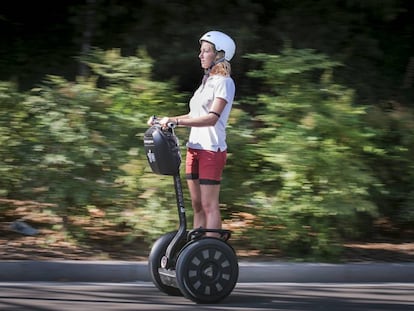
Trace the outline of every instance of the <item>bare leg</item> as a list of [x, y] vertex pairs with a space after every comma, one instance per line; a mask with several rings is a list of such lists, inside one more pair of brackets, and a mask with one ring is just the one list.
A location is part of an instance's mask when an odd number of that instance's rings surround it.
[[188, 187], [190, 192], [193, 211], [194, 211], [193, 228], [206, 228], [206, 216], [202, 206], [200, 185], [198, 180], [187, 180]]
[[[201, 185], [200, 187], [202, 208], [204, 212], [206, 221], [206, 227], [204, 228], [211, 229], [221, 229], [222, 226], [221, 215], [219, 207], [219, 201], [220, 185]], [[215, 234], [207, 234], [211, 236], [215, 236]]]

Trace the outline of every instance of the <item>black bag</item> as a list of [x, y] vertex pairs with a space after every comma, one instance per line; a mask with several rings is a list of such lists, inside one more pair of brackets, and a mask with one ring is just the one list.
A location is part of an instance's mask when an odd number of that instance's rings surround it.
[[144, 143], [147, 159], [153, 172], [156, 174], [167, 175], [178, 175], [181, 162], [181, 157], [178, 140], [172, 129], [163, 130], [159, 125], [154, 125], [147, 130], [144, 135]]

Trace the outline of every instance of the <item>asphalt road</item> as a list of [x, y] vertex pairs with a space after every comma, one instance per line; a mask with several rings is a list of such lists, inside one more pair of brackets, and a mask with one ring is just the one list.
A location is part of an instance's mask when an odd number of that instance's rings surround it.
[[198, 305], [182, 297], [173, 297], [160, 293], [150, 282], [124, 283], [84, 283], [44, 282], [8, 283], [2, 282], [0, 286], [0, 310], [7, 311], [22, 311], [31, 310], [44, 311], [56, 310], [60, 311], [73, 310], [101, 311], [110, 310], [118, 311], [131, 310], [181, 310], [233, 310], [238, 311], [295, 310], [364, 311], [370, 310], [383, 311], [414, 310], [414, 283], [342, 284], [304, 283], [239, 283], [230, 296], [219, 304], [205, 305]]

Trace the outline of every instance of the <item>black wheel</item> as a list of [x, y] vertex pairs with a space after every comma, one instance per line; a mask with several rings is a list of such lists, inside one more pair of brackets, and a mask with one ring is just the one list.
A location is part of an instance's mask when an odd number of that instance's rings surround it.
[[158, 270], [161, 266], [161, 260], [164, 255], [169, 244], [175, 236], [176, 232], [170, 232], [160, 237], [152, 246], [148, 260], [149, 268], [150, 275], [153, 282], [158, 289], [163, 292], [169, 295], [174, 296], [182, 296], [181, 292], [178, 288], [166, 285], [162, 283]]
[[232, 291], [237, 283], [239, 271], [237, 258], [233, 249], [225, 242], [216, 238], [202, 238], [187, 245], [179, 255], [176, 265], [176, 274], [178, 286], [185, 297], [197, 303], [215, 303], [227, 297]]

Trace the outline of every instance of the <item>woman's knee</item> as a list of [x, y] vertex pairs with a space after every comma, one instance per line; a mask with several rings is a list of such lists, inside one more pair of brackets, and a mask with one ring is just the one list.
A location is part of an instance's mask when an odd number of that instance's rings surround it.
[[214, 201], [210, 201], [212, 202], [204, 202], [202, 203], [202, 207], [203, 211], [207, 214], [211, 214], [218, 213], [219, 211], [219, 203]]
[[192, 207], [195, 212], [202, 212], [204, 209], [202, 205], [202, 204], [201, 200], [196, 199], [192, 199], [191, 201], [192, 203]]

